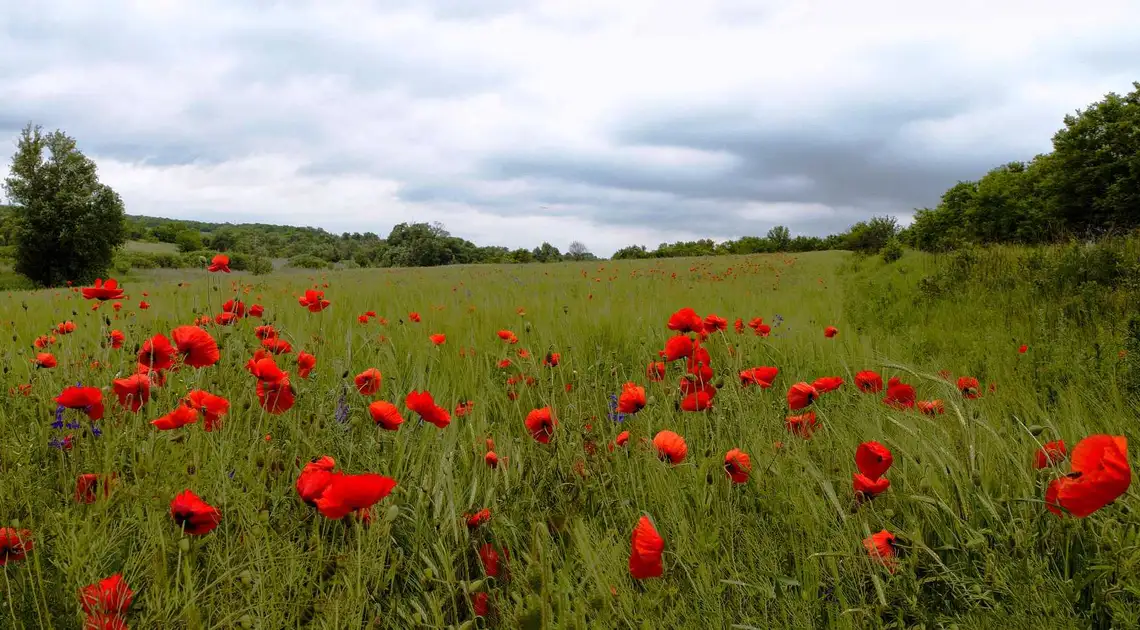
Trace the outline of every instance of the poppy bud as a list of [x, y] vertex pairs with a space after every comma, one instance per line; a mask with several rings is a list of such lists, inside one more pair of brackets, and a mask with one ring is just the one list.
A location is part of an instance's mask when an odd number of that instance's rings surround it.
[[386, 511], [384, 518], [386, 522], [390, 523], [394, 522], [399, 515], [399, 507], [396, 505], [390, 505]]
[[23, 310], [27, 311], [29, 307], [28, 306], [26, 301], [23, 301], [21, 305], [23, 309]]
[[78, 316], [78, 314], [77, 312], [73, 310], [72, 313], [73, 316]]
[[725, 381], [723, 377], [721, 377], [715, 380], [713, 384], [717, 389], [721, 389], [725, 386]]
[[239, 623], [243, 629], [249, 629], [253, 627], [253, 619], [249, 614], [245, 614], [239, 619]]
[[347, 379], [349, 375], [349, 371], [347, 370], [345, 370], [342, 374], [342, 379]]
[[1039, 436], [1045, 429], [1045, 427], [1038, 425], [1032, 425], [1028, 427], [1029, 432], [1034, 436]]
[[248, 586], [252, 584], [252, 573], [247, 569], [239, 573], [239, 578], [243, 585]]
[[656, 397], [654, 396], [650, 396], [647, 400], [647, 405], [654, 405], [656, 402]]
[[266, 524], [269, 520], [269, 511], [264, 509], [259, 512], [258, 517], [259, 521]]
[[531, 325], [529, 321], [524, 323], [524, 329], [527, 333], [531, 331]]
[[184, 552], [188, 552], [190, 547], [189, 538], [184, 537], [179, 540], [179, 547], [180, 551]]

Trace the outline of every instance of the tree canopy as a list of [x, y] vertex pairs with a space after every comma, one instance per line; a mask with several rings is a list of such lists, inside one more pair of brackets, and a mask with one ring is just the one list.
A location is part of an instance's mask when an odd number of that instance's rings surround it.
[[59, 130], [44, 134], [41, 127], [28, 124], [21, 133], [4, 188], [13, 205], [7, 212], [14, 248], [14, 269], [42, 286], [57, 286], [69, 281], [85, 283], [106, 272], [112, 262], [115, 251], [126, 239], [123, 203], [116, 192], [98, 181], [95, 164], [78, 149], [75, 140]]

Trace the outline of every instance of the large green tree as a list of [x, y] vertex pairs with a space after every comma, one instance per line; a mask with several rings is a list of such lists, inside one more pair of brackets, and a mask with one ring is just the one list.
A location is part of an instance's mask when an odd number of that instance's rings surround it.
[[39, 284], [55, 287], [69, 281], [86, 283], [105, 273], [111, 264], [115, 249], [126, 241], [126, 225], [123, 204], [118, 194], [98, 180], [95, 164], [77, 149], [75, 140], [58, 130], [45, 134], [40, 127], [29, 124], [22, 132], [4, 186], [7, 196], [14, 206], [15, 269]]

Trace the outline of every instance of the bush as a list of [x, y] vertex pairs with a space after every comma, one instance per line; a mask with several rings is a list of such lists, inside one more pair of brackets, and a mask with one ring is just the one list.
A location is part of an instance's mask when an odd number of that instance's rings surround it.
[[882, 248], [880, 253], [885, 263], [890, 264], [900, 259], [903, 255], [903, 249], [898, 237], [891, 237]]
[[267, 258], [262, 256], [253, 256], [248, 261], [247, 270], [254, 275], [263, 275], [271, 273], [274, 270], [272, 262]]
[[308, 254], [300, 254], [289, 259], [288, 266], [292, 267], [310, 269], [323, 269], [329, 266], [327, 262], [315, 256]]

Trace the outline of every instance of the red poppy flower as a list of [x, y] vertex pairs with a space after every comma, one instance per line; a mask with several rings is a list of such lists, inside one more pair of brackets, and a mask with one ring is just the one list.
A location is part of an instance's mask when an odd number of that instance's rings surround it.
[[98, 613], [85, 617], [83, 630], [129, 630], [127, 623], [122, 615]]
[[438, 333], [429, 336], [429, 338], [434, 345], [438, 346], [444, 344], [446, 340], [446, 335]]
[[134, 594], [120, 574], [115, 574], [102, 580], [96, 584], [87, 585], [80, 590], [80, 603], [85, 615], [117, 615], [126, 613], [132, 601]]
[[726, 453], [724, 463], [724, 467], [727, 474], [734, 484], [742, 484], [748, 481], [752, 468], [750, 456], [739, 449], [734, 448]]
[[814, 386], [804, 382], [795, 383], [788, 391], [787, 396], [787, 401], [790, 409], [794, 411], [805, 408], [810, 405], [818, 398], [819, 394]]
[[220, 358], [220, 353], [216, 342], [208, 332], [196, 326], [180, 326], [172, 331], [171, 337], [178, 351], [182, 356], [184, 364], [196, 368], [208, 367], [215, 364]]
[[739, 375], [742, 386], [755, 385], [765, 389], [770, 387], [780, 371], [775, 367], [762, 366], [742, 370]]
[[734, 323], [734, 328], [737, 334], [742, 334], [744, 330], [744, 323], [742, 318], [737, 318]]
[[238, 319], [237, 315], [233, 313], [223, 312], [215, 316], [214, 322], [221, 326], [233, 325]]
[[623, 447], [627, 444], [630, 437], [630, 431], [624, 431], [620, 433], [615, 439], [609, 446], [609, 450], [613, 451], [615, 447]]
[[258, 380], [256, 391], [260, 406], [270, 414], [277, 415], [287, 412], [295, 403], [295, 394], [286, 374], [281, 378], [274, 381]]
[[485, 463], [488, 467], [492, 469], [496, 469], [499, 463], [499, 458], [494, 451], [488, 451], [484, 458]]
[[660, 353], [667, 363], [683, 358], [687, 358], [693, 354], [694, 348], [692, 339], [684, 335], [678, 335], [667, 340], [664, 351]]
[[82, 293], [84, 299], [103, 301], [110, 300], [125, 299], [124, 290], [118, 286], [117, 280], [111, 279], [107, 279], [105, 282], [101, 279], [96, 279], [93, 287], [83, 288]]
[[249, 312], [250, 317], [262, 317], [264, 314], [264, 307], [259, 304], [255, 304], [250, 307]]
[[957, 387], [964, 397], [968, 399], [975, 399], [981, 396], [980, 384], [976, 378], [963, 376], [958, 379], [957, 383]]
[[893, 465], [893, 457], [889, 449], [874, 440], [860, 444], [856, 451], [855, 458], [857, 467], [861, 473], [873, 481], [878, 479]]
[[890, 571], [893, 573], [897, 565], [895, 558], [897, 554], [895, 546], [896, 538], [893, 534], [884, 529], [868, 538], [864, 539], [863, 544], [871, 558], [878, 561]]
[[497, 331], [497, 336], [502, 340], [507, 342], [509, 344], [515, 344], [518, 340], [516, 335], [511, 331], [506, 329]]
[[302, 351], [297, 355], [297, 372], [298, 376], [304, 379], [308, 377], [311, 372], [315, 367], [317, 360], [315, 356], [306, 352]]
[[170, 506], [171, 515], [175, 523], [184, 533], [192, 535], [204, 535], [217, 527], [222, 517], [220, 511], [211, 506], [188, 489], [173, 499]]
[[301, 306], [306, 308], [312, 313], [320, 312], [327, 308], [330, 304], [329, 300], [325, 300], [323, 291], [308, 289], [304, 295], [298, 297], [298, 301]]
[[108, 340], [112, 349], [120, 349], [123, 345], [125, 341], [125, 334], [118, 330], [111, 330], [108, 335]]
[[110, 490], [110, 486], [106, 479], [97, 474], [88, 473], [78, 475], [74, 494], [74, 498], [76, 502], [88, 504], [93, 503], [98, 500], [99, 489], [101, 483], [104, 491], [104, 496], [109, 496]]
[[354, 379], [356, 387], [359, 393], [363, 395], [368, 396], [375, 394], [380, 389], [382, 380], [381, 372], [375, 368], [369, 368], [358, 374]]
[[631, 382], [624, 385], [618, 400], [617, 411], [623, 414], [635, 414], [647, 405], [647, 401], [645, 389]]
[[269, 352], [276, 355], [292, 353], [292, 347], [290, 343], [278, 337], [273, 338], [265, 339], [261, 342], [262, 347]]
[[827, 326], [824, 331], [824, 336], [827, 338], [832, 338], [836, 336], [839, 332], [837, 328], [833, 326]]
[[490, 521], [492, 515], [490, 509], [484, 508], [474, 513], [464, 515], [468, 529], [474, 529]]
[[560, 353], [548, 352], [545, 356], [543, 360], [543, 365], [547, 367], [555, 367], [559, 365], [560, 361]]
[[208, 432], [221, 428], [221, 417], [228, 412], [230, 404], [226, 398], [212, 394], [203, 390], [191, 390], [183, 400], [185, 405], [201, 414], [204, 421], [204, 430]]
[[664, 362], [652, 362], [647, 365], [646, 372], [646, 377], [655, 382], [664, 380], [666, 372], [666, 367]]
[[280, 369], [272, 357], [259, 350], [247, 363], [246, 367], [259, 381], [276, 382], [287, 378], [287, 374]]
[[143, 344], [139, 352], [138, 363], [152, 369], [163, 370], [172, 367], [174, 362], [175, 351], [169, 340], [163, 334], [157, 334]]
[[717, 393], [717, 389], [709, 382], [700, 387], [695, 382], [688, 379], [681, 379], [681, 388], [683, 395], [680, 405], [681, 410], [688, 412], [692, 412], [703, 411], [711, 408], [713, 399]]
[[480, 617], [486, 617], [489, 615], [491, 602], [490, 595], [486, 592], [477, 592], [470, 595], [471, 598], [472, 610], [475, 616]]
[[405, 402], [405, 406], [410, 410], [418, 414], [423, 420], [432, 424], [440, 428], [444, 428], [448, 426], [450, 422], [450, 415], [448, 411], [436, 404], [431, 394], [426, 390], [422, 392], [414, 390], [407, 395]]
[[750, 321], [748, 325], [754, 330], [756, 335], [766, 337], [769, 335], [771, 328], [769, 325], [763, 323], [763, 318], [755, 318]]
[[786, 418], [785, 426], [788, 431], [800, 437], [807, 439], [811, 437], [818, 426], [818, 421], [814, 410], [797, 416], [790, 416]]
[[900, 410], [914, 407], [916, 394], [914, 389], [911, 385], [903, 383], [895, 376], [888, 380], [887, 393], [883, 400], [884, 404]]
[[394, 431], [405, 421], [394, 404], [383, 400], [372, 402], [369, 406], [368, 411], [374, 423], [385, 430]]
[[57, 360], [51, 353], [38, 353], [32, 361], [37, 367], [46, 369], [55, 368], [57, 365]]
[[151, 305], [147, 302], [145, 300], [139, 302], [138, 307], [141, 310], [147, 310], [149, 309]]
[[[58, 334], [64, 335], [73, 333], [76, 329], [76, 325], [70, 321], [66, 321], [57, 325], [55, 331]], [[54, 344], [54, 338], [52, 342]]]
[[198, 421], [199, 415], [197, 410], [183, 405], [178, 405], [173, 411], [151, 422], [158, 430], [173, 430]]
[[[489, 577], [499, 578], [501, 572], [500, 561], [500, 555], [493, 545], [489, 543], [485, 543], [479, 548], [478, 555], [485, 574]], [[503, 554], [506, 555], [506, 549]]]
[[703, 323], [703, 331], [709, 333], [720, 331], [724, 331], [727, 329], [728, 321], [724, 318], [718, 316], [714, 314], [706, 316]]
[[653, 440], [654, 447], [656, 448], [659, 458], [675, 465], [683, 462], [687, 455], [688, 449], [683, 437], [672, 431], [664, 430], [657, 433]]
[[629, 569], [631, 576], [635, 579], [645, 579], [659, 577], [663, 574], [662, 554], [664, 549], [664, 541], [647, 516], [642, 516], [635, 527], [631, 537], [631, 551], [629, 561]]
[[816, 389], [819, 394], [826, 393], [838, 389], [845, 381], [840, 377], [822, 377], [813, 382], [812, 386]]
[[121, 406], [133, 412], [138, 412], [142, 406], [146, 404], [150, 397], [151, 389], [151, 382], [149, 376], [145, 374], [135, 374], [128, 377], [113, 380], [112, 388], [118, 399]]
[[10, 562], [21, 561], [25, 559], [27, 553], [34, 548], [30, 530], [26, 529], [18, 530], [14, 528], [6, 527], [0, 529], [0, 566], [5, 566]]
[[208, 272], [219, 272], [230, 273], [231, 271], [229, 266], [230, 260], [228, 256], [224, 254], [217, 254], [212, 259], [208, 267]]
[[1061, 517], [1066, 513], [1078, 518], [1083, 518], [1106, 506], [1127, 491], [1131, 480], [1131, 470], [1127, 455], [1127, 439], [1123, 436], [1093, 435], [1084, 439], [1073, 448], [1070, 458], [1071, 473], [1063, 477], [1053, 480], [1048, 487], [1045, 498], [1047, 509]]
[[363, 315], [358, 316], [358, 322], [362, 324], [368, 324], [369, 322], [369, 317], [366, 315], [361, 314]]
[[865, 393], [877, 393], [883, 390], [883, 381], [881, 376], [877, 372], [867, 370], [858, 372], [855, 376], [855, 384], [858, 389]]
[[57, 340], [55, 336], [44, 335], [36, 338], [34, 342], [35, 347], [41, 349], [51, 345], [55, 344]]
[[1063, 440], [1057, 440], [1043, 444], [1041, 448], [1036, 451], [1034, 466], [1037, 469], [1042, 469], [1060, 463], [1065, 459], [1067, 452], [1066, 446]]
[[300, 498], [307, 504], [314, 507], [333, 478], [331, 472], [335, 466], [335, 460], [327, 456], [323, 456], [314, 459], [304, 466], [295, 486]]
[[246, 305], [240, 300], [231, 299], [222, 304], [222, 308], [223, 312], [232, 314], [239, 318], [245, 317], [246, 313]]
[[702, 318], [691, 308], [686, 307], [679, 310], [670, 317], [667, 325], [669, 329], [682, 333], [693, 332], [702, 332], [704, 328]]
[[872, 499], [876, 496], [886, 491], [890, 485], [890, 481], [884, 477], [873, 479], [863, 474], [855, 473], [853, 476], [853, 487], [858, 499]]
[[367, 509], [388, 495], [397, 484], [396, 480], [374, 473], [348, 474], [337, 472], [331, 474], [328, 484], [316, 501], [316, 506], [322, 515], [333, 520], [338, 520], [354, 511]]
[[411, 312], [408, 316], [410, 321], [417, 323], [421, 322], [421, 315], [417, 312]]
[[469, 400], [467, 401], [458, 403], [454, 411], [456, 417], [463, 417], [469, 414], [473, 410], [474, 402]]
[[915, 404], [919, 411], [925, 415], [939, 415], [945, 412], [943, 401], [938, 399], [928, 401], [917, 401]]
[[525, 426], [535, 440], [543, 444], [548, 444], [553, 434], [554, 429], [557, 425], [557, 421], [552, 414], [550, 407], [544, 407], [540, 409], [535, 409], [529, 412], [525, 420]]
[[102, 400], [102, 391], [96, 387], [66, 387], [55, 400], [60, 405], [66, 408], [85, 411], [90, 420], [98, 420], [103, 417], [104, 407]]

